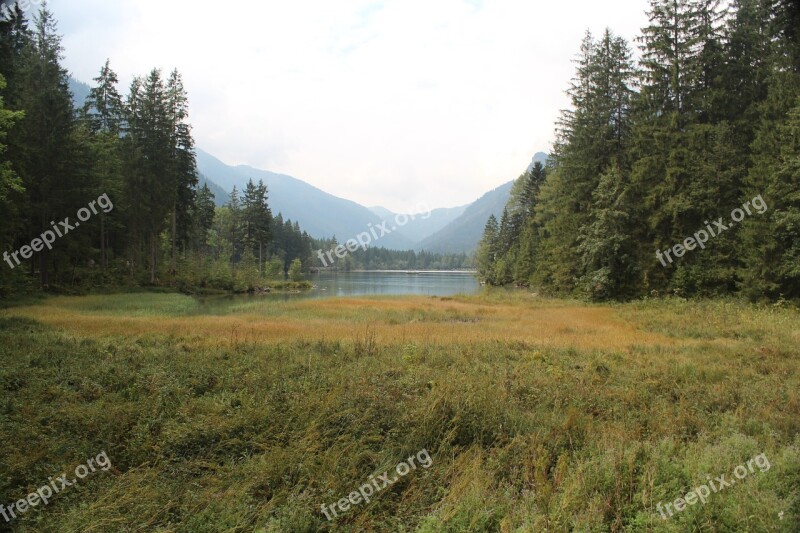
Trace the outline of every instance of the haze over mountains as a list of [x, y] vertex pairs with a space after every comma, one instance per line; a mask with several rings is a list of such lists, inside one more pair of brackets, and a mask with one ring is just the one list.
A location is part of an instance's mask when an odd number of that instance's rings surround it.
[[[202, 149], [197, 148], [197, 165], [201, 184], [207, 184], [214, 195], [218, 207], [226, 204], [234, 185], [241, 191], [252, 177], [255, 183], [262, 179], [269, 189], [269, 203], [274, 213], [298, 222], [301, 228], [315, 238], [329, 238], [335, 236], [341, 243], [388, 220], [386, 227], [393, 230], [372, 245], [399, 250], [423, 250], [439, 253], [470, 253], [475, 251], [489, 216], [493, 214], [499, 219], [509, 198], [513, 180], [487, 193], [471, 204], [452, 208], [436, 208], [432, 205], [416, 207], [422, 213], [401, 227], [394, 222], [397, 214], [380, 206], [368, 208], [352, 201], [335, 196], [294, 177], [244, 165], [230, 166]], [[89, 85], [69, 77], [69, 86], [76, 106], [81, 108], [90, 90]], [[536, 153], [529, 168], [537, 161], [546, 162], [547, 153]], [[431, 208], [429, 217], [421, 217]]]
[[[244, 165], [230, 166], [203, 150], [197, 148], [197, 164], [202, 183], [208, 183], [215, 195], [218, 205], [223, 205], [234, 186], [242, 190], [249, 179], [264, 181], [268, 188], [270, 205], [274, 213], [282, 213], [283, 217], [299, 223], [301, 228], [316, 238], [335, 236], [341, 243], [374, 226], [380, 226], [384, 220], [388, 220], [387, 229], [397, 228], [372, 245], [399, 250], [413, 249], [442, 253], [470, 253], [475, 250], [489, 216], [493, 214], [499, 219], [508, 200], [513, 180], [487, 193], [470, 205], [451, 208], [435, 208], [431, 206], [418, 206], [422, 213], [401, 227], [395, 223], [396, 213], [379, 206], [368, 208], [352, 201], [337, 197], [296, 178]], [[532, 161], [546, 161], [547, 155], [538, 152]], [[423, 218], [427, 209], [431, 209], [429, 217]]]

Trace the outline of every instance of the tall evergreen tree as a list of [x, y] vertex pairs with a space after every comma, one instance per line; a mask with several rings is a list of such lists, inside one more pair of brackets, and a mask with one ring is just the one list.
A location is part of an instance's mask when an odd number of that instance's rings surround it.
[[214, 195], [205, 183], [198, 191], [196, 196], [192, 214], [192, 220], [194, 224], [193, 233], [193, 246], [197, 251], [205, 252], [208, 244], [209, 232], [213, 226], [215, 215], [215, 210]]
[[173, 188], [170, 196], [172, 200], [171, 213], [172, 258], [174, 271], [178, 243], [186, 244], [192, 228], [191, 213], [194, 202], [198, 180], [193, 138], [191, 134], [191, 127], [188, 122], [188, 98], [180, 75], [177, 70], [173, 70], [166, 84], [166, 104], [169, 120], [171, 150], [170, 181]]
[[232, 247], [232, 251], [230, 259], [231, 264], [234, 265], [239, 262], [243, 254], [244, 248], [242, 241], [242, 224], [241, 201], [238, 189], [235, 184], [229, 197], [229, 201], [227, 205], [230, 213], [230, 219], [228, 231], [230, 236], [229, 239]]
[[272, 238], [272, 215], [268, 203], [268, 193], [266, 185], [260, 180], [256, 186], [250, 178], [243, 194], [242, 204], [245, 246], [259, 259], [259, 269], [260, 271]]
[[541, 195], [542, 206], [535, 218], [542, 229], [535, 234], [543, 240], [538, 248], [540, 265], [535, 268], [534, 284], [556, 285], [559, 291], [572, 291], [583, 274], [578, 241], [582, 228], [589, 224], [594, 192], [598, 186], [600, 177], [611, 165], [624, 166], [630, 137], [630, 114], [634, 70], [627, 43], [607, 29], [600, 41], [594, 41], [588, 32], [582, 44], [575, 78], [569, 92], [573, 107], [564, 113], [558, 127], [558, 140], [553, 158], [555, 170]]
[[4, 78], [8, 86], [5, 92], [5, 98], [6, 104], [13, 108], [19, 107], [19, 100], [23, 81], [18, 79], [22, 66], [23, 52], [29, 46], [32, 37], [27, 20], [19, 5], [15, 3], [11, 8], [11, 16], [7, 18], [0, 17], [0, 73]]
[[[6, 87], [5, 79], [0, 74], [0, 210], [4, 217], [4, 222], [0, 231], [0, 247], [4, 252], [14, 241], [13, 235], [19, 230], [20, 214], [16, 206], [22, 198], [24, 191], [21, 180], [12, 167], [11, 163], [7, 158], [7, 146], [4, 144], [9, 130], [24, 117], [24, 113], [7, 109], [4, 102], [3, 93]], [[1, 270], [6, 271], [3, 265]]]
[[120, 137], [125, 111], [122, 99], [117, 88], [118, 78], [107, 59], [98, 77], [94, 78], [96, 85], [90, 91], [82, 110], [83, 124], [90, 132], [89, 139], [85, 142], [88, 153], [87, 157], [92, 177], [92, 182], [96, 184], [96, 196], [107, 194], [117, 202], [113, 213], [99, 212], [98, 216], [100, 220], [99, 245], [101, 266], [106, 269], [109, 261], [110, 235], [113, 230], [119, 232], [122, 228], [121, 222], [127, 209], [123, 200], [123, 174], [121, 152], [122, 145]]
[[482, 238], [479, 244], [476, 259], [478, 272], [482, 279], [490, 283], [494, 283], [494, 277], [495, 263], [498, 253], [499, 226], [495, 215], [490, 215], [485, 227]]
[[149, 268], [150, 283], [156, 283], [160, 239], [161, 233], [166, 227], [167, 216], [174, 207], [176, 196], [173, 168], [174, 152], [172, 138], [171, 116], [168, 109], [166, 91], [160, 71], [153, 69], [146, 79], [138, 78], [133, 81], [128, 101], [126, 146], [129, 159], [127, 163], [127, 192], [136, 208], [131, 211], [131, 225], [138, 233], [134, 242], [135, 252], [140, 264], [145, 264], [144, 257]]
[[631, 214], [634, 212], [626, 181], [619, 167], [613, 166], [601, 177], [600, 182], [593, 194], [594, 203], [592, 209], [589, 224], [581, 229], [579, 249], [583, 274], [580, 282], [581, 290], [593, 300], [623, 299], [635, 296], [641, 286], [634, 237], [631, 233]]
[[[32, 39], [22, 52], [22, 65], [18, 74], [20, 83], [19, 106], [26, 111], [14, 149], [17, 154], [17, 167], [28, 195], [28, 217], [26, 238], [28, 242], [50, 227], [52, 220], [67, 213], [74, 212], [83, 201], [85, 186], [71, 163], [75, 153], [73, 139], [74, 121], [71, 95], [68, 88], [67, 72], [61, 65], [63, 50], [53, 16], [45, 3], [35, 19]], [[54, 252], [44, 249], [31, 259], [30, 268], [32, 273], [38, 266], [41, 286], [48, 286], [49, 266], [65, 243], [58, 243]]]
[[539, 209], [538, 205], [541, 188], [547, 177], [547, 171], [541, 163], [537, 162], [523, 178], [520, 196], [517, 202], [521, 209], [520, 226], [520, 231], [517, 245], [516, 258], [513, 268], [513, 278], [519, 285], [529, 285], [538, 257], [537, 249], [540, 238], [539, 226], [536, 220], [536, 215]]
[[94, 78], [96, 85], [90, 91], [83, 108], [83, 113], [90, 125], [92, 131], [110, 134], [115, 136], [119, 135], [124, 116], [124, 110], [122, 98], [117, 89], [118, 81], [117, 74], [110, 68], [110, 60], [107, 60], [102, 68], [98, 77]]

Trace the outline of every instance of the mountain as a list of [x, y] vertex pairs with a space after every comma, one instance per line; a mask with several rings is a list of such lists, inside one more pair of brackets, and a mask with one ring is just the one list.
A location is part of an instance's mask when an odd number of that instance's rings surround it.
[[[440, 208], [430, 210], [430, 214], [427, 213], [428, 206], [422, 206], [417, 211], [421, 211], [424, 218], [418, 216], [397, 230], [402, 235], [414, 243], [419, 243], [443, 228], [455, 220], [464, 213], [468, 205], [451, 208]], [[399, 214], [378, 206], [369, 209], [383, 220], [393, 221]]]
[[224, 189], [208, 178], [203, 173], [198, 172], [198, 186], [208, 185], [209, 188], [214, 196], [215, 205], [220, 208], [227, 203], [229, 199], [229, 192], [225, 191]]
[[549, 159], [549, 155], [543, 152], [537, 152], [532, 159], [532, 160], [528, 167], [528, 171], [532, 170], [534, 164], [538, 162], [546, 166]]
[[492, 213], [500, 220], [503, 210], [508, 202], [514, 181], [511, 181], [487, 193], [475, 202], [466, 208], [460, 216], [443, 228], [422, 241], [416, 248], [437, 253], [470, 253], [474, 252], [481, 238], [487, 221]]
[[91, 89], [90, 86], [71, 77], [68, 78], [68, 86], [71, 93], [72, 94], [73, 104], [76, 109], [81, 109], [83, 106], [86, 99], [89, 95]]
[[397, 215], [389, 210], [383, 207], [379, 206], [369, 207], [369, 210], [382, 219], [387, 219]]
[[[299, 223], [300, 227], [314, 237], [319, 238], [335, 236], [340, 244], [370, 230], [370, 226], [380, 226], [383, 219], [362, 205], [334, 196], [293, 177], [262, 170], [243, 165], [237, 166], [229, 166], [201, 149], [197, 149], [197, 166], [200, 174], [226, 191], [226, 197], [235, 185], [241, 192], [251, 177], [255, 183], [262, 179], [269, 191], [269, 202], [273, 213], [282, 213], [283, 217]], [[399, 231], [393, 231], [373, 241], [372, 245], [401, 250], [413, 249], [416, 243], [406, 237]]]

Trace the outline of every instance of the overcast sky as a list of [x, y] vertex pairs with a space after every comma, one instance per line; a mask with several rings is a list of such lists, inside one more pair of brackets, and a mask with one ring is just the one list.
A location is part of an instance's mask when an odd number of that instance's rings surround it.
[[197, 145], [229, 164], [245, 164], [294, 176], [333, 194], [367, 205], [381, 205], [398, 211], [422, 201], [435, 208], [467, 204], [488, 191], [520, 175], [535, 152], [550, 150], [557, 112], [568, 103], [563, 93], [574, 71], [573, 60], [586, 28], [599, 35], [607, 26], [631, 41], [646, 23], [647, 0], [616, 0], [612, 3], [584, 0], [539, 1], [525, 0], [329, 0], [307, 1], [283, 0], [49, 0], [64, 38], [65, 65], [77, 79], [90, 83], [107, 57], [119, 75], [124, 95], [133, 76], [157, 67], [167, 72], [175, 66], [182, 73], [190, 97], [191, 121]]

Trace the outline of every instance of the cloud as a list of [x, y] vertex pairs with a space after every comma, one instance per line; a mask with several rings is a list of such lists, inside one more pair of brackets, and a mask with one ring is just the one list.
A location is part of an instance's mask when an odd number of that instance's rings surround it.
[[573, 59], [587, 27], [599, 34], [607, 25], [630, 40], [646, 22], [644, 0], [622, 0], [611, 6], [587, 0], [546, 3], [504, 0], [402, 0], [272, 1], [243, 0], [232, 3], [180, 0], [70, 0], [51, 0], [51, 6], [65, 35], [66, 65], [79, 79], [90, 81], [108, 56], [126, 86], [134, 74], [144, 74], [154, 67], [181, 70], [190, 96], [194, 132], [198, 145], [231, 164], [242, 163], [293, 175], [332, 193], [363, 203], [397, 208], [425, 200], [432, 207], [465, 204], [491, 189], [520, 175], [535, 152], [549, 149], [555, 120], [567, 101], [563, 93], [574, 71]]

